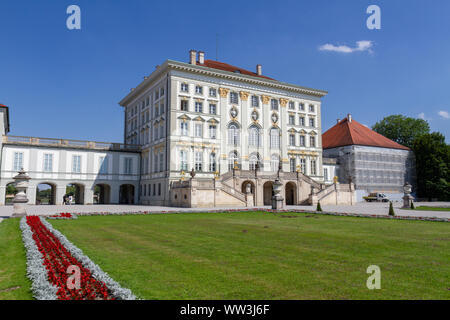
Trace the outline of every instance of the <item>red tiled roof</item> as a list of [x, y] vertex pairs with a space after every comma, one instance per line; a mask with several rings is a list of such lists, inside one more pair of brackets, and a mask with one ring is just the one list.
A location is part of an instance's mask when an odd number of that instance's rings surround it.
[[271, 80], [276, 80], [269, 77], [261, 75], [256, 74], [258, 73], [253, 72], [225, 63], [213, 60], [205, 60], [203, 65], [197, 61], [197, 65], [221, 70], [230, 72], [234, 72], [246, 75], [252, 76], [259, 77]]
[[0, 103], [0, 107], [7, 107], [7, 106]]
[[355, 145], [369, 146], [398, 149], [409, 150], [409, 148], [399, 144], [389, 139], [354, 120], [349, 121], [345, 118], [328, 130], [322, 135], [322, 143], [323, 149], [328, 149], [342, 146]]

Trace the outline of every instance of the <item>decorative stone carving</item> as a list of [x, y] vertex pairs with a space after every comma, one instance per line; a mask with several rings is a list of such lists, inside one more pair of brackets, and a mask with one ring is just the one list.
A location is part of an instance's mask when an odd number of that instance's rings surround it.
[[287, 103], [288, 103], [288, 99], [282, 98], [280, 98], [280, 104], [282, 107], [286, 107]]
[[236, 118], [238, 114], [238, 112], [237, 108], [234, 107], [230, 109], [230, 114], [232, 118]]
[[20, 173], [12, 178], [15, 180], [15, 186], [18, 192], [12, 201], [14, 205], [14, 211], [12, 217], [19, 217], [26, 216], [26, 209], [28, 201], [29, 201], [26, 195], [26, 191], [28, 187], [28, 181], [31, 179], [22, 168], [19, 172]]
[[414, 198], [410, 195], [412, 191], [412, 186], [407, 182], [405, 182], [405, 184], [403, 187], [404, 192], [403, 201], [403, 208], [410, 208], [411, 206], [412, 201], [413, 203]]
[[271, 117], [271, 119], [274, 124], [278, 122], [278, 115], [275, 113], [273, 113]]
[[230, 90], [225, 88], [219, 88], [219, 93], [222, 98], [226, 98]]
[[264, 104], [268, 104], [270, 100], [270, 96], [262, 95], [261, 97], [263, 105]]
[[254, 122], [256, 122], [259, 118], [259, 113], [255, 110], [251, 113], [251, 117]]
[[279, 210], [283, 209], [284, 205], [284, 199], [281, 195], [281, 189], [283, 185], [279, 179], [280, 178], [276, 178], [273, 184], [273, 190], [274, 194], [272, 197], [272, 209], [275, 210]]
[[247, 101], [250, 94], [249, 92], [241, 91], [240, 93], [240, 97], [242, 101]]

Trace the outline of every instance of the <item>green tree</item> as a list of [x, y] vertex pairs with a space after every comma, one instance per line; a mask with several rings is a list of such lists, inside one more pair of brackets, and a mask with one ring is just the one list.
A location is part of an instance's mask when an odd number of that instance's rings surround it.
[[18, 192], [15, 186], [11, 183], [12, 184], [8, 184], [6, 188], [6, 194], [11, 195], [11, 194], [15, 195]]
[[419, 137], [430, 132], [430, 128], [426, 120], [407, 117], [400, 115], [391, 115], [384, 118], [380, 121], [373, 125], [372, 129], [376, 132], [402, 145], [412, 148], [414, 141]]
[[418, 196], [422, 198], [437, 198], [441, 201], [446, 201], [450, 200], [450, 146], [445, 142], [445, 138], [440, 132], [432, 132], [434, 133], [422, 135], [414, 141], [413, 148], [416, 158], [416, 169], [418, 190]]

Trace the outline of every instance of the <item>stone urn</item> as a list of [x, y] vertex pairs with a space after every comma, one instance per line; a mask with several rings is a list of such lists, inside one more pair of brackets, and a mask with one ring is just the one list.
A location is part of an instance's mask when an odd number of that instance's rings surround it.
[[14, 207], [13, 215], [10, 217], [19, 217], [26, 216], [26, 209], [28, 201], [29, 201], [26, 194], [26, 191], [28, 187], [28, 181], [31, 179], [22, 168], [18, 173], [19, 174], [13, 177], [15, 181], [15, 186], [18, 191], [13, 200], [12, 200]]
[[284, 199], [281, 195], [281, 189], [283, 185], [279, 179], [278, 178], [274, 181], [273, 186], [273, 190], [274, 194], [272, 197], [272, 209], [277, 210], [283, 209], [284, 205]]
[[403, 199], [403, 207], [401, 208], [410, 208], [412, 203], [414, 199], [411, 195], [412, 190], [412, 186], [407, 182], [406, 182], [403, 187], [404, 194]]

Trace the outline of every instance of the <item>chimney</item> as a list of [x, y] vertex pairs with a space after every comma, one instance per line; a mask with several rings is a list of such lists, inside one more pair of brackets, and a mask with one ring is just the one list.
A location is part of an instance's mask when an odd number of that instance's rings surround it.
[[262, 66], [261, 64], [257, 64], [256, 67], [256, 71], [257, 75], [260, 75], [258, 76], [262, 75]]
[[337, 121], [337, 125], [340, 121], [340, 120], [338, 117]]
[[352, 117], [350, 113], [347, 115], [347, 118], [348, 122], [352, 122]]
[[191, 50], [189, 51], [190, 57], [190, 64], [195, 65], [196, 65], [197, 58], [197, 54], [196, 50]]
[[199, 57], [199, 62], [200, 64], [204, 64], [204, 60], [205, 54], [203, 51], [199, 51], [198, 53]]

